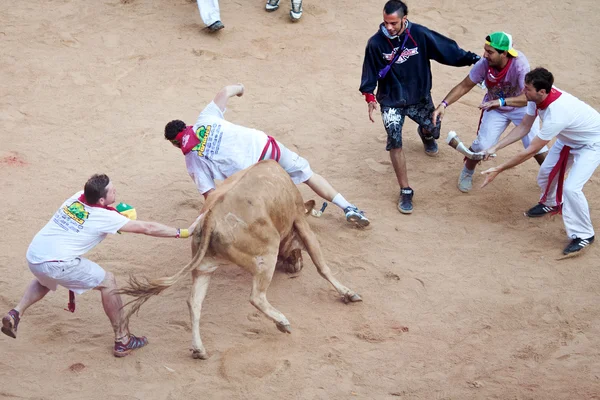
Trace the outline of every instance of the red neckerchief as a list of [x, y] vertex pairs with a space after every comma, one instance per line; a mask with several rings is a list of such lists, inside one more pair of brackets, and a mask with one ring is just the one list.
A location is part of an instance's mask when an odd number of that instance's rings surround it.
[[182, 151], [184, 155], [188, 154], [191, 150], [201, 142], [193, 130], [193, 126], [186, 126], [186, 128], [180, 132], [178, 134], [173, 141], [176, 141]]
[[492, 67], [488, 67], [488, 71], [485, 79], [486, 87], [492, 87], [498, 85], [502, 81], [503, 81], [512, 63], [513, 58], [509, 58], [507, 63], [503, 69], [498, 72], [498, 74], [494, 75]]
[[90, 204], [87, 202], [84, 194], [81, 194], [77, 200], [89, 207], [103, 208], [109, 210], [113, 211], [118, 212], [115, 208], [108, 206], [103, 206], [99, 204]]
[[545, 110], [549, 105], [559, 98], [562, 94], [562, 92], [561, 92], [555, 88], [552, 88], [550, 92], [544, 101], [537, 105], [537, 109], [541, 110]]

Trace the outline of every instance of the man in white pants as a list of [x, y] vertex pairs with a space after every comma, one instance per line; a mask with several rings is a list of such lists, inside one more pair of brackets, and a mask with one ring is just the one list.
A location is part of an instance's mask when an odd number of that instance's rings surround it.
[[221, 21], [219, 4], [217, 0], [197, 0], [197, 3], [201, 17], [209, 32], [215, 32], [219, 30], [225, 28]]
[[[556, 140], [540, 169], [537, 180], [542, 192], [540, 202], [524, 214], [529, 217], [539, 217], [552, 213], [562, 212], [567, 235], [572, 240], [562, 253], [566, 256], [578, 255], [593, 242], [595, 235], [591, 220], [587, 201], [582, 191], [583, 187], [600, 164], [600, 114], [590, 106], [566, 92], [560, 90], [553, 86], [554, 79], [552, 74], [544, 68], [536, 68], [525, 76], [525, 94], [528, 100], [527, 113], [521, 124], [495, 146], [486, 151], [488, 157], [492, 154], [525, 136], [531, 127], [537, 113], [542, 121], [542, 127], [529, 146], [510, 160], [497, 167], [491, 168], [481, 173], [487, 175], [482, 187], [491, 182], [500, 172], [518, 165], [535, 154], [556, 136]], [[567, 170], [569, 170], [568, 178], [563, 179]]]
[[28, 249], [26, 257], [31, 271], [35, 277], [28, 286], [19, 303], [2, 318], [2, 333], [16, 339], [19, 322], [26, 310], [60, 285], [70, 290], [69, 311], [75, 312], [74, 293], [81, 294], [92, 289], [98, 290], [101, 294], [104, 310], [110, 321], [114, 331], [115, 339], [113, 353], [115, 357], [122, 357], [148, 343], [146, 337], [138, 337], [130, 333], [123, 317], [123, 303], [120, 295], [114, 292], [118, 289], [114, 275], [90, 260], [82, 256], [106, 238], [109, 233], [125, 232], [138, 233], [159, 237], [184, 238], [190, 236], [198, 222], [200, 217], [187, 229], [177, 229], [154, 222], [134, 221], [109, 206], [116, 201], [116, 190], [107, 175], [93, 175], [86, 183], [83, 191], [78, 192], [65, 201], [50, 220], [35, 236]]
[[[484, 81], [487, 88], [487, 92], [479, 108], [482, 110], [478, 128], [477, 136], [471, 146], [471, 151], [478, 152], [486, 150], [497, 143], [501, 135], [511, 122], [516, 126], [520, 124], [526, 113], [527, 100], [523, 92], [525, 75], [530, 69], [528, 61], [524, 54], [515, 50], [512, 46], [512, 36], [504, 32], [494, 32], [486, 37], [483, 57], [472, 68], [468, 76], [451, 90], [433, 113], [433, 121], [437, 124], [443, 117], [448, 106], [457, 101], [472, 89], [477, 84]], [[472, 188], [472, 179], [475, 168], [479, 161], [466, 159], [458, 181], [458, 189], [464, 193], [469, 192]], [[527, 148], [539, 129], [539, 124], [537, 120], [531, 127], [530, 133], [522, 138], [523, 146]], [[536, 161], [541, 165], [549, 148], [543, 147], [535, 157]]]
[[188, 173], [195, 183], [199, 192], [206, 198], [215, 188], [215, 179], [224, 180], [237, 172], [247, 168], [259, 161], [266, 159], [274, 159], [284, 168], [295, 184], [306, 183], [316, 194], [333, 203], [343, 210], [347, 221], [363, 228], [371, 224], [363, 212], [350, 203], [321, 176], [313, 172], [307, 160], [290, 150], [272, 137], [261, 131], [234, 124], [224, 119], [224, 114], [229, 97], [242, 96], [244, 92], [244, 85], [238, 84], [226, 86], [217, 93], [213, 101], [204, 108], [193, 126], [187, 126], [182, 120], [173, 120], [166, 124], [164, 135], [169, 142], [181, 150], [185, 158]]

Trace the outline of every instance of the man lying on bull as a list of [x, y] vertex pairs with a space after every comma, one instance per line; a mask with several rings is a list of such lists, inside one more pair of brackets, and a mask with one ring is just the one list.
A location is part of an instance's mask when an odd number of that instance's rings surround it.
[[225, 120], [224, 114], [229, 97], [242, 96], [244, 92], [244, 85], [228, 85], [218, 92], [213, 101], [204, 108], [193, 126], [187, 126], [182, 120], [173, 120], [165, 126], [165, 138], [181, 150], [185, 156], [187, 170], [202, 195], [206, 198], [215, 188], [215, 179], [223, 180], [263, 159], [274, 159], [284, 168], [295, 184], [306, 183], [316, 194], [340, 207], [345, 213], [346, 220], [361, 227], [368, 226], [370, 222], [361, 210], [349, 202], [325, 179], [312, 171], [307, 160], [290, 150], [272, 137], [258, 130], [237, 125]]
[[121, 296], [113, 292], [117, 287], [115, 276], [90, 260], [82, 257], [86, 253], [95, 247], [110, 233], [125, 232], [138, 233], [158, 237], [186, 238], [191, 235], [200, 217], [187, 229], [178, 229], [157, 223], [132, 220], [110, 206], [116, 202], [116, 190], [107, 175], [92, 175], [86, 183], [83, 191], [78, 192], [65, 201], [50, 220], [35, 236], [28, 249], [26, 256], [30, 271], [36, 276], [30, 283], [18, 305], [3, 317], [1, 332], [16, 339], [17, 329], [24, 312], [32, 305], [42, 299], [50, 290], [54, 291], [60, 285], [70, 290], [69, 311], [75, 311], [74, 293], [81, 294], [91, 289], [100, 291], [104, 310], [110, 321], [114, 331], [115, 339], [113, 354], [117, 357], [128, 355], [132, 350], [145, 346], [148, 342], [146, 337], [137, 337], [130, 333], [123, 314]]

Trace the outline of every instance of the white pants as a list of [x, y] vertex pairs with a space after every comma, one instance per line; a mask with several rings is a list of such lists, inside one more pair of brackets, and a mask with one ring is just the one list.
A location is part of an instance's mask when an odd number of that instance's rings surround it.
[[212, 25], [215, 21], [220, 21], [220, 10], [218, 0], [197, 0], [197, 2], [200, 14], [203, 21], [206, 26]]
[[104, 269], [97, 264], [85, 258], [78, 257], [72, 260], [64, 261], [50, 261], [38, 264], [28, 263], [31, 271], [42, 285], [53, 291], [60, 285], [78, 294], [81, 294], [98, 286], [104, 281], [106, 273]]
[[[480, 152], [485, 150], [498, 143], [500, 137], [512, 121], [515, 126], [519, 125], [526, 114], [526, 107], [520, 107], [508, 112], [501, 112], [495, 109], [486, 111], [483, 111], [477, 137], [471, 146], [474, 152]], [[539, 117], [536, 118], [529, 133], [522, 140], [524, 148], [528, 147], [532, 139], [536, 136], [539, 131]], [[539, 154], [548, 151], [548, 147], [544, 146], [538, 153]]]
[[[563, 204], [562, 209], [563, 219], [567, 234], [570, 239], [577, 238], [587, 239], [595, 234], [591, 221], [588, 204], [582, 190], [600, 163], [600, 142], [592, 145], [571, 149], [567, 165], [568, 175], [564, 182], [563, 189]], [[560, 153], [564, 145], [558, 138], [540, 168], [537, 180], [543, 195], [546, 189], [549, 174], [558, 161]], [[544, 205], [556, 206], [556, 191], [558, 180], [558, 175], [551, 185]]]

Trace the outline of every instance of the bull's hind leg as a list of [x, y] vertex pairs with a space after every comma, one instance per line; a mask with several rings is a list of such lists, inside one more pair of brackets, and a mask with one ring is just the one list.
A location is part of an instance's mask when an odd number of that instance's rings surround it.
[[202, 343], [200, 332], [200, 321], [202, 305], [204, 299], [206, 295], [212, 271], [208, 272], [198, 269], [192, 270], [193, 282], [191, 293], [187, 303], [188, 305], [191, 319], [192, 337], [192, 356], [196, 359], [207, 359], [208, 355]]
[[362, 301], [361, 297], [356, 293], [340, 283], [333, 275], [330, 269], [326, 263], [316, 236], [305, 219], [302, 218], [295, 221], [294, 225], [308, 252], [320, 275], [330, 282], [341, 296], [345, 302], [355, 302]]
[[253, 282], [250, 300], [251, 304], [266, 315], [270, 319], [275, 322], [278, 329], [282, 332], [287, 333], [291, 333], [291, 327], [289, 322], [286, 317], [269, 303], [266, 296], [266, 292], [271, 282], [277, 260], [277, 249], [270, 255], [256, 257], [253, 276]]

